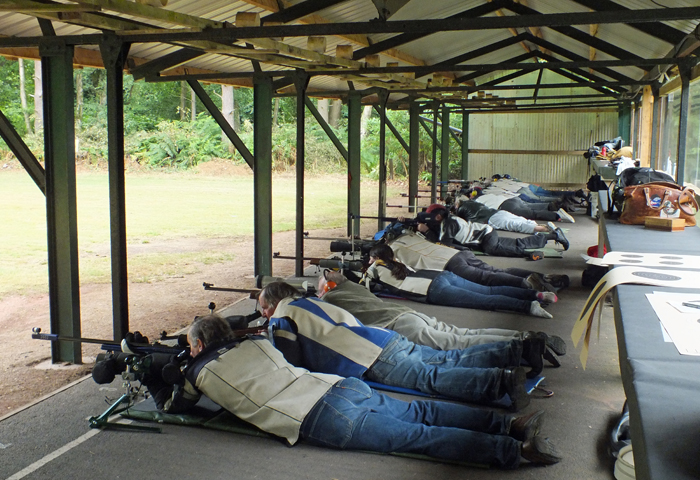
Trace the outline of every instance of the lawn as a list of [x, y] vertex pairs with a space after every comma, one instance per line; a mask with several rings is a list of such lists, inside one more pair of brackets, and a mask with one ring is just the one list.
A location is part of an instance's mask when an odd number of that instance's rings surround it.
[[[227, 175], [217, 176], [188, 173], [150, 174], [139, 173], [126, 176], [127, 236], [129, 246], [189, 237], [234, 239], [253, 235], [253, 180], [251, 175]], [[47, 291], [47, 247], [45, 198], [24, 170], [0, 171], [0, 298], [11, 293], [27, 294]], [[78, 227], [81, 284], [110, 282], [109, 249], [109, 211], [108, 178], [106, 172], [78, 173], [77, 181]], [[347, 178], [342, 175], [310, 176], [305, 179], [305, 230], [346, 226]], [[228, 261], [227, 255], [215, 252], [166, 252], [129, 254], [129, 271], [131, 281], [147, 281], [158, 273], [172, 271], [192, 271], [197, 262], [210, 263]], [[273, 231], [293, 230], [295, 226], [295, 178], [289, 175], [280, 175], [273, 178]], [[377, 182], [363, 180], [362, 197], [362, 210], [376, 212]], [[390, 186], [388, 196], [397, 196], [400, 190]]]

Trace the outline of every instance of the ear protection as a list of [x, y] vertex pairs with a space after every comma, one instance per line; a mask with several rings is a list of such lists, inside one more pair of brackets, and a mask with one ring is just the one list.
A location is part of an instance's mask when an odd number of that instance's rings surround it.
[[335, 288], [337, 285], [336, 283], [332, 281], [328, 281], [324, 286], [323, 291], [324, 294]]

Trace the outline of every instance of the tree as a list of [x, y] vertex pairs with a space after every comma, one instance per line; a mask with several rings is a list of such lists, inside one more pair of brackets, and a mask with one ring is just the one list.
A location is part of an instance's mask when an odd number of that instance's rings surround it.
[[321, 117], [327, 122], [328, 122], [329, 118], [329, 103], [328, 99], [318, 99], [317, 104], [317, 109]]
[[329, 116], [329, 124], [334, 128], [338, 128], [341, 114], [342, 106], [342, 100], [338, 99], [334, 99], [331, 105]]
[[[227, 85], [221, 85], [222, 93], [221, 92], [222, 105], [222, 114], [232, 128], [236, 129], [234, 121], [234, 111], [235, 109], [234, 92], [233, 86]], [[228, 149], [230, 153], [234, 154], [234, 147], [222, 129], [222, 142], [228, 145]]]
[[30, 120], [29, 110], [28, 110], [26, 94], [25, 83], [25, 75], [24, 62], [21, 57], [19, 60], [19, 70], [20, 92], [20, 97], [21, 105], [25, 122], [27, 133], [31, 134], [32, 130]]
[[35, 68], [34, 75], [34, 111], [35, 119], [34, 132], [38, 132], [43, 129], [43, 103], [42, 80], [42, 74], [41, 61], [34, 61]]
[[83, 98], [83, 69], [77, 69], [75, 75], [76, 102], [76, 125], [78, 130], [82, 127], [83, 121], [83, 107], [84, 103]]

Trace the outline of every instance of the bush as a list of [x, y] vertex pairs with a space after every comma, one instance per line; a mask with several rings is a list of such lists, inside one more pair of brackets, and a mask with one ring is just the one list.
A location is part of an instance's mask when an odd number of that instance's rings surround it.
[[154, 167], [187, 168], [197, 165], [201, 161], [205, 161], [217, 158], [231, 158], [226, 146], [221, 142], [221, 131], [216, 121], [207, 114], [200, 114], [194, 123], [190, 122], [168, 121], [160, 122], [154, 132], [139, 132], [134, 138], [133, 144], [128, 147], [137, 161], [144, 160], [146, 164]]

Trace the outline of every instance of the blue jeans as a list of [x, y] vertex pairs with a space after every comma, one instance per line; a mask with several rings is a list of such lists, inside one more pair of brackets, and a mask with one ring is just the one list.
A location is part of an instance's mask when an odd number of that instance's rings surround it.
[[503, 397], [502, 380], [503, 368], [518, 366], [522, 353], [522, 341], [516, 338], [511, 341], [479, 345], [460, 350], [436, 350], [426, 346], [414, 344], [401, 335], [395, 335], [384, 348], [378, 358], [365, 373], [365, 378], [386, 385], [417, 390], [424, 393], [443, 396], [467, 402], [488, 404]]
[[475, 283], [465, 279], [451, 272], [443, 271], [430, 284], [427, 294], [427, 302], [433, 304], [487, 310], [504, 310], [522, 313], [529, 313], [531, 302], [537, 299], [537, 294], [535, 290], [518, 287], [506, 286], [488, 286]]
[[340, 381], [329, 390], [306, 416], [301, 426], [301, 437], [309, 443], [324, 447], [388, 453], [393, 452], [420, 454], [439, 459], [490, 465], [506, 468], [517, 468], [520, 457], [520, 443], [507, 435], [512, 417], [494, 412], [479, 410], [463, 405], [427, 400], [402, 401], [374, 391], [359, 379], [349, 378]]

